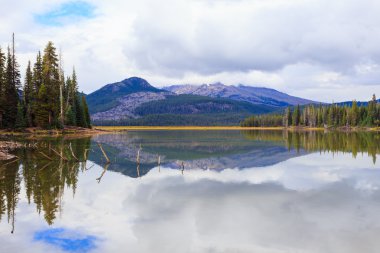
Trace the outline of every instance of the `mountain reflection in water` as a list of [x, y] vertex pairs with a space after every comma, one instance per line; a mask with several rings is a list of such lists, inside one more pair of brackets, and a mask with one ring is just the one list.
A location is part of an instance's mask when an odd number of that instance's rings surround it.
[[[110, 220], [114, 227], [119, 227], [108, 214], [118, 211], [122, 212], [113, 219], [129, 223], [127, 234], [133, 232], [135, 237], [149, 237], [152, 241], [147, 242], [144, 249], [134, 248], [146, 252], [153, 249], [157, 242], [153, 238], [167, 239], [156, 230], [164, 220], [176, 220], [173, 212], [186, 213], [195, 211], [204, 212], [204, 218], [198, 217], [198, 228], [208, 240], [225, 240], [233, 245], [233, 238], [226, 238], [221, 234], [214, 238], [207, 227], [222, 220], [216, 230], [239, 231], [237, 225], [247, 223], [260, 228], [261, 233], [254, 231], [244, 235], [244, 227], [236, 236], [241, 236], [237, 241], [243, 246], [256, 236], [258, 242], [252, 250], [262, 250], [276, 238], [279, 249], [267, 252], [284, 252], [281, 248], [294, 248], [295, 240], [286, 234], [292, 231], [299, 236], [318, 237], [330, 227], [322, 214], [329, 211], [337, 226], [347, 228], [347, 234], [339, 234], [337, 239], [346, 240], [352, 237], [354, 225], [371, 226], [376, 230], [380, 228], [372, 220], [372, 211], [380, 209], [380, 205], [375, 203], [378, 195], [379, 179], [376, 160], [380, 152], [380, 133], [356, 132], [351, 133], [333, 132], [231, 131], [144, 131], [101, 135], [90, 138], [72, 138], [15, 139], [28, 147], [15, 151], [18, 159], [0, 163], [0, 245], [6, 245], [6, 231], [26, 236], [25, 232], [35, 226], [34, 236], [36, 243], [43, 243], [42, 249], [53, 247], [56, 242], [60, 251], [96, 251], [98, 242], [107, 237], [98, 227], [85, 231], [93, 226], [84, 222], [92, 219], [96, 227], [104, 219]], [[233, 214], [236, 224], [229, 223], [226, 215], [229, 207], [240, 213], [241, 218], [248, 217], [252, 220], [241, 220]], [[194, 226], [183, 220], [177, 220], [175, 226], [184, 227], [182, 232], [175, 232], [186, 236], [194, 232], [187, 226]], [[297, 213], [309, 212], [314, 215], [310, 221], [295, 222]], [[44, 218], [45, 224], [58, 227], [49, 229], [35, 217], [31, 218], [31, 209]], [[97, 143], [101, 144], [112, 162], [107, 166]], [[342, 217], [330, 208], [330, 203], [348, 211]], [[365, 242], [374, 244], [373, 235], [366, 233], [359, 237]], [[320, 231], [313, 230], [303, 231], [307, 226], [314, 226], [312, 222], [320, 222]], [[344, 224], [344, 218], [362, 219], [363, 223], [357, 220], [350, 225]], [[133, 220], [126, 221], [121, 214], [129, 210]], [[67, 225], [74, 237], [61, 236]], [[136, 156], [141, 145], [139, 173], [137, 170]], [[346, 251], [359, 250], [362, 245], [355, 240], [356, 244]], [[278, 217], [272, 209], [282, 209], [283, 218]], [[9, 251], [27, 252], [27, 248], [15, 250], [14, 244]], [[206, 244], [198, 245], [200, 252], [206, 252]], [[311, 247], [312, 241], [307, 241], [299, 247]], [[355, 188], [367, 194], [364, 200]], [[185, 169], [184, 176], [180, 173], [182, 161]], [[173, 234], [174, 227], [163, 227]], [[163, 248], [160, 252], [169, 252], [171, 248]], [[123, 244], [122, 240], [115, 242], [115, 251], [118, 244]], [[76, 244], [83, 249], [68, 247]], [[308, 192], [312, 189], [321, 189], [317, 192]], [[299, 227], [290, 228], [291, 222]], [[225, 236], [235, 237], [228, 231]], [[160, 169], [158, 169], [158, 157], [160, 157]], [[365, 208], [366, 201], [370, 201], [370, 205]], [[223, 242], [218, 251], [223, 251]], [[314, 246], [323, 250], [323, 245]], [[178, 242], [187, 243], [176, 237]], [[216, 208], [222, 204], [222, 211]], [[266, 218], [273, 221], [259, 221]], [[117, 203], [118, 196], [123, 202]], [[115, 233], [111, 233], [116, 238], [120, 238]], [[264, 229], [273, 233], [264, 233]], [[143, 178], [135, 179], [139, 175]]]

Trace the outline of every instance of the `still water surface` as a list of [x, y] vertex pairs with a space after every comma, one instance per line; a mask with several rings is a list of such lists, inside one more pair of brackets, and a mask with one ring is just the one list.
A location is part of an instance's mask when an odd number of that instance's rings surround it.
[[[316, 132], [298, 133], [275, 131], [139, 131], [119, 134], [100, 135], [90, 138], [79, 138], [17, 139], [34, 147], [15, 151], [20, 160], [0, 164], [0, 252], [223, 252], [262, 252], [266, 253], [299, 252], [368, 252], [380, 252], [380, 218], [380, 165], [378, 161], [380, 152], [380, 133], [330, 133]], [[110, 159], [108, 166], [97, 144], [101, 143]], [[140, 165], [136, 162], [139, 153]]]

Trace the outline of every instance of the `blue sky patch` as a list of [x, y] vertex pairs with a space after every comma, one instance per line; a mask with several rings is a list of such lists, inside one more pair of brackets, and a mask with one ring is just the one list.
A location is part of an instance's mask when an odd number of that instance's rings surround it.
[[35, 15], [34, 17], [37, 22], [44, 25], [53, 26], [61, 26], [68, 23], [78, 21], [82, 19], [90, 18], [94, 17], [94, 11], [95, 7], [92, 5], [84, 1], [71, 1], [66, 3], [62, 4], [56, 8], [44, 13]]
[[53, 229], [48, 229], [36, 232], [34, 236], [34, 240], [43, 242], [57, 247], [64, 251], [69, 252], [88, 252], [96, 248], [95, 241], [98, 239], [94, 236], [88, 235], [82, 235], [74, 231], [70, 231], [62, 228], [55, 228]]

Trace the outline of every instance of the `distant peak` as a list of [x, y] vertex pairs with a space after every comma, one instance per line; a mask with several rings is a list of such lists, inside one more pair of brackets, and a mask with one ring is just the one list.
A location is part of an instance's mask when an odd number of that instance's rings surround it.
[[133, 76], [135, 77], [130, 77], [123, 80], [122, 82], [127, 81], [137, 81], [148, 82], [144, 79], [139, 77], [137, 77]]

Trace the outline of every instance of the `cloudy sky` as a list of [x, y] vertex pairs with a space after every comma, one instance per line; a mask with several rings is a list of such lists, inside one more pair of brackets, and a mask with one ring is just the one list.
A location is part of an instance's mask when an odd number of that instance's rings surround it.
[[79, 77], [80, 89], [89, 93], [108, 83], [114, 82], [133, 76], [143, 77], [156, 86], [187, 83], [198, 84], [218, 82], [270, 87], [294, 95], [325, 102], [356, 99], [367, 100], [375, 93], [380, 93], [380, 1], [372, 0], [286, 0], [167, 0], [163, 1], [149, 0], [130, 1], [126, 0], [93, 0], [89, 1], [51, 0], [30, 1], [26, 0], [0, 0], [0, 45], [5, 48], [11, 40], [12, 31], [16, 33], [16, 49], [23, 73], [28, 59], [34, 60], [36, 51], [42, 49], [50, 39], [62, 50], [65, 67], [67, 74], [75, 64]]

